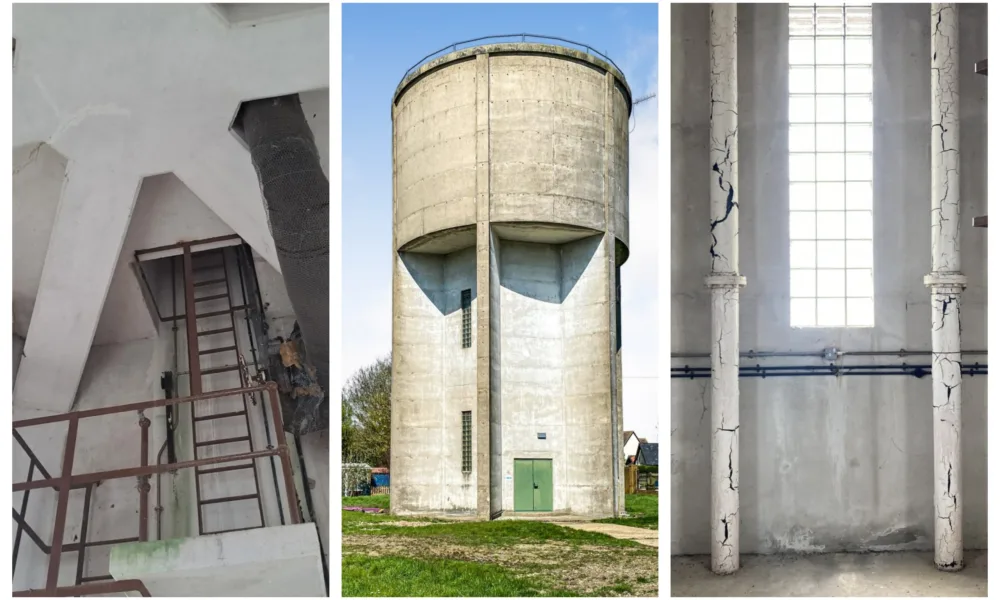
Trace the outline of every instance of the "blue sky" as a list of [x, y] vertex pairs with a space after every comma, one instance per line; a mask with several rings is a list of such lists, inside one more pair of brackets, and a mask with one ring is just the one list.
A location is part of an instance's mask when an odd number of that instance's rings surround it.
[[[342, 10], [343, 51], [342, 120], [343, 191], [342, 208], [342, 383], [359, 368], [391, 351], [391, 211], [392, 191], [390, 106], [392, 94], [405, 72], [426, 55], [454, 42], [495, 34], [529, 33], [561, 37], [587, 44], [610, 57], [623, 71], [636, 99], [657, 90], [657, 4], [483, 4], [344, 4]], [[624, 426], [653, 441], [657, 439], [658, 288], [657, 273], [657, 99], [636, 106], [630, 139], [630, 258], [622, 268]]]

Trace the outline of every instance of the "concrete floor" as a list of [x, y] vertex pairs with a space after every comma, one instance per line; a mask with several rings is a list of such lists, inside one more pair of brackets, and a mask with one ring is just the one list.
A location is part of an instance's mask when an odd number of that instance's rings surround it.
[[847, 553], [794, 555], [741, 555], [741, 568], [735, 575], [717, 576], [710, 572], [708, 556], [672, 556], [671, 561], [671, 596], [693, 596], [923, 596], [987, 596], [987, 551], [965, 551], [966, 569], [956, 573], [941, 572], [934, 567], [932, 552], [906, 552], [851, 554]]

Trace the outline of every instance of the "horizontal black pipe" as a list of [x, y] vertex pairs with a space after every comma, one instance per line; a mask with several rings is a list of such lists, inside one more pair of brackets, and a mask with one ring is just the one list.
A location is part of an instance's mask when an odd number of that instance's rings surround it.
[[[813, 376], [877, 376], [900, 375], [922, 378], [931, 375], [929, 365], [902, 365], [885, 365], [819, 366], [740, 367], [739, 377], [758, 377], [763, 378], [774, 377]], [[671, 369], [671, 378], [679, 378], [694, 379], [711, 377], [711, 367], [676, 367]], [[971, 366], [963, 367], [961, 371], [964, 376], [988, 375], [987, 365], [976, 363]]]
[[[762, 358], [785, 357], [822, 358], [826, 356], [825, 351], [765, 351], [757, 352], [751, 351], [739, 353], [741, 358]], [[923, 350], [911, 351], [903, 349], [896, 351], [841, 351], [837, 352], [837, 357], [852, 356], [928, 356], [933, 353], [929, 350]], [[689, 353], [680, 352], [671, 354], [671, 359], [684, 358], [710, 358], [710, 353]], [[986, 355], [989, 351], [983, 350], [963, 350], [962, 355]]]

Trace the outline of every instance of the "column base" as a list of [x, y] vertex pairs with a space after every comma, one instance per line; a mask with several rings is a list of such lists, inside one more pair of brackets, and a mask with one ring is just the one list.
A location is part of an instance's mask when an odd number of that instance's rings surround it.
[[935, 563], [938, 570], [946, 572], [955, 572], [960, 571], [964, 569], [964, 562], [951, 563], [945, 564]]

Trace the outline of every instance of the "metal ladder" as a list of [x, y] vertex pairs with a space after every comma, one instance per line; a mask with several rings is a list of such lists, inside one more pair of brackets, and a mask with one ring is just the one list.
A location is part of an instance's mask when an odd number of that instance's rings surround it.
[[[194, 319], [186, 318], [191, 387], [190, 394], [195, 395], [201, 394], [205, 377], [230, 372], [238, 373], [241, 387], [249, 387], [249, 373], [240, 350], [235, 312], [247, 307], [232, 305], [229, 263], [227, 259], [227, 247], [192, 254], [189, 246], [184, 246], [184, 271], [185, 315], [194, 315]], [[263, 504], [256, 466], [252, 461], [210, 468], [196, 468], [194, 476], [196, 494], [199, 535], [220, 533], [265, 527]], [[202, 415], [191, 407], [191, 426], [194, 456], [196, 460], [204, 457], [199, 455], [199, 449], [225, 444], [247, 443], [254, 452], [247, 398], [245, 393], [241, 398], [242, 410], [214, 411], [218, 401], [210, 401], [211, 413], [202, 407]], [[203, 506], [242, 501], [257, 500], [259, 525], [211, 531], [204, 530]], [[202, 477], [227, 472], [248, 471], [252, 472], [254, 493], [205, 499], [203, 495]], [[240, 417], [244, 427], [240, 436], [200, 439], [198, 433], [199, 423]], [[219, 367], [205, 367], [202, 363], [203, 357], [218, 354], [232, 354], [234, 363]], [[228, 334], [232, 340], [231, 344], [200, 350], [202, 338]], [[229, 316], [229, 326], [198, 331], [198, 320]], [[224, 300], [226, 308], [199, 313], [196, 309], [200, 303]], [[220, 259], [212, 263], [202, 262], [196, 265], [194, 260], [216, 258]]]

